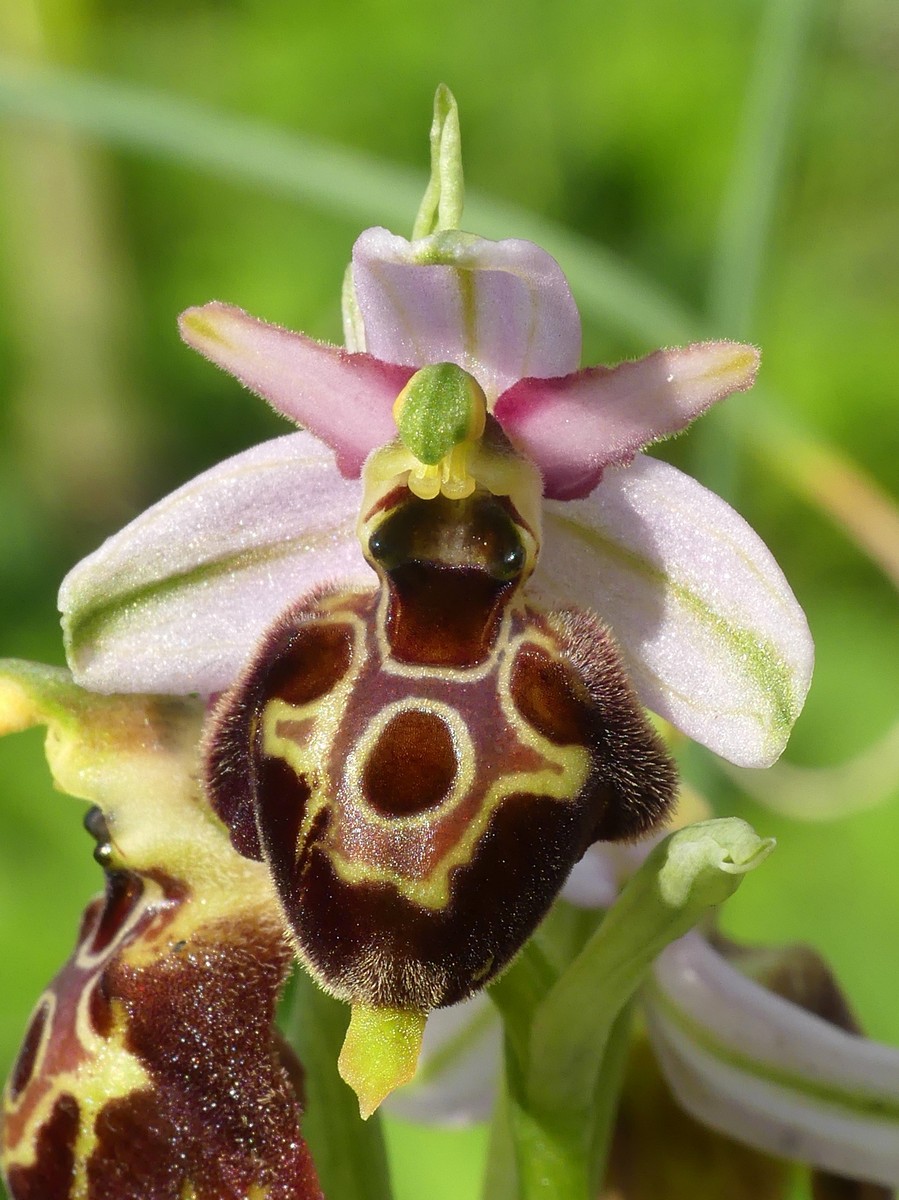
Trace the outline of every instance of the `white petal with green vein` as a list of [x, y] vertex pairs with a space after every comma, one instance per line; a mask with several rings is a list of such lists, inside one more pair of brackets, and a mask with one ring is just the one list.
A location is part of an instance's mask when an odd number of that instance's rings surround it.
[[154, 505], [80, 563], [64, 579], [59, 598], [70, 666], [79, 685], [102, 692], [212, 693], [229, 687], [259, 637], [289, 604], [320, 585], [339, 582], [372, 587], [376, 579], [362, 557], [354, 532], [361, 484], [340, 477], [331, 451], [306, 432], [267, 441], [214, 467]]
[[608, 623], [619, 641], [641, 701], [697, 741], [740, 766], [767, 767], [780, 755], [809, 688], [813, 663], [813, 645], [804, 615], [775, 559], [752, 529], [729, 505], [673, 466], [640, 454], [629, 467], [608, 469], [601, 484], [586, 499], [568, 502], [550, 501], [544, 507], [544, 547], [534, 584], [553, 602], [591, 607]]
[[418, 367], [451, 360], [475, 376], [491, 403], [517, 380], [529, 376], [548, 377], [565, 375], [577, 369], [580, 360], [581, 328], [577, 309], [562, 270], [549, 254], [532, 243], [516, 239], [495, 242], [456, 230], [439, 232], [411, 243], [382, 229], [372, 227], [359, 236], [353, 249], [353, 275], [368, 353], [385, 362]]
[[744, 977], [695, 932], [666, 948], [657, 960], [645, 997], [649, 1033], [666, 1077], [680, 1103], [698, 1119], [728, 1135], [769, 1152], [808, 1163], [844, 1175], [890, 1186], [899, 1186], [899, 1050], [845, 1032]]

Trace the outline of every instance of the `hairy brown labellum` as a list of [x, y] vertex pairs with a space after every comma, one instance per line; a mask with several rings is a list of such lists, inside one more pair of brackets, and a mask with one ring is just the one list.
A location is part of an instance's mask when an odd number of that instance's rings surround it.
[[[12, 1200], [316, 1200], [321, 1198], [313, 1166], [299, 1132], [298, 1065], [273, 1032], [274, 1007], [290, 958], [277, 920], [218, 916], [196, 898], [188, 885], [159, 870], [133, 871], [113, 867], [107, 870], [106, 895], [91, 902], [84, 915], [75, 952], [39, 1000], [4, 1096], [2, 1143], [5, 1176]], [[115, 857], [102, 814], [93, 809], [86, 824], [98, 841], [97, 858], [105, 863]]]
[[[511, 498], [480, 487], [466, 499], [418, 499], [402, 485], [384, 488], [363, 513], [359, 534], [381, 582], [373, 592], [321, 593], [291, 609], [266, 638], [243, 677], [221, 702], [207, 740], [207, 787], [241, 854], [267, 860], [299, 952], [326, 989], [357, 1004], [421, 1011], [460, 1000], [498, 974], [533, 931], [586, 847], [597, 839], [634, 839], [660, 821], [675, 789], [674, 768], [630, 689], [614, 640], [595, 617], [581, 612], [543, 612], [520, 597], [520, 585], [533, 566], [538, 535]], [[512, 453], [505, 444], [496, 453], [503, 471]], [[500, 436], [488, 418], [488, 438]]]

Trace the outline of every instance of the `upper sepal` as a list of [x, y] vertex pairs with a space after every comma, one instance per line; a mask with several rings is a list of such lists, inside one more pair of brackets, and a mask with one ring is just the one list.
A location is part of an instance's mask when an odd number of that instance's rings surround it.
[[442, 232], [411, 242], [378, 227], [361, 233], [353, 249], [353, 279], [368, 352], [383, 361], [417, 367], [451, 360], [476, 377], [490, 403], [520, 378], [563, 376], [578, 369], [581, 343], [580, 319], [567, 282], [557, 262], [537, 245], [520, 240], [491, 241], [455, 230]]

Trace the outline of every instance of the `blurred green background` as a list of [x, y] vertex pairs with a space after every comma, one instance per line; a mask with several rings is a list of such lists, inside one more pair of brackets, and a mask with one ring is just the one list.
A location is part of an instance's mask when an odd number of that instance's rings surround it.
[[[846, 775], [778, 779], [786, 807], [848, 811], [818, 823], [771, 812], [698, 750], [685, 755], [685, 770], [723, 812], [739, 812], [780, 842], [777, 853], [728, 905], [723, 924], [734, 935], [770, 941], [806, 939], [829, 957], [870, 1035], [899, 1045], [899, 813], [895, 742], [884, 741], [897, 717], [896, 514], [885, 496], [896, 487], [899, 328], [899, 9], [894, 0], [640, 0], [628, 5], [600, 0], [460, 0], [451, 6], [353, 0], [331, 5], [269, 1], [4, 0], [0, 23], [0, 654], [62, 662], [54, 594], [66, 569], [153, 500], [211, 463], [285, 428], [264, 406], [180, 345], [173, 320], [182, 308], [216, 297], [317, 337], [340, 340], [339, 287], [355, 234], [376, 222], [408, 235], [427, 172], [427, 136], [434, 85], [445, 80], [459, 100], [470, 202], [466, 225], [482, 234], [539, 237], [560, 259], [584, 312], [585, 362], [612, 361], [704, 335], [746, 337], [764, 348], [762, 384], [661, 452], [728, 496], [772, 547], [807, 611], [819, 652], [816, 680], [787, 756], [793, 765], [828, 768], [880, 746]], [[52, 793], [37, 732], [0, 743], [0, 1067], [11, 1062], [33, 1000], [70, 949], [82, 903], [100, 884], [77, 804]], [[476, 1196], [484, 1130], [442, 1136], [393, 1125], [399, 1199]]]

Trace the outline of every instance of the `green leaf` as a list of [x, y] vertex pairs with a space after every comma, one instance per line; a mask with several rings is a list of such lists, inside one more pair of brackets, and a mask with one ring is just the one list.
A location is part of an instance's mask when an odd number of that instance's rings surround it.
[[[507, 972], [489, 990], [505, 1021], [506, 1096], [495, 1117], [490, 1163], [493, 1178], [502, 1195], [516, 1194], [523, 1200], [587, 1200], [597, 1192], [627, 1052], [631, 1000], [656, 955], [734, 891], [745, 874], [760, 864], [773, 848], [773, 840], [759, 838], [742, 819], [728, 818], [701, 822], [675, 832], [658, 845], [626, 886], [603, 922], [566, 969], [559, 975], [532, 940]], [[518, 1192], [508, 1181], [513, 1162]]]
[[600, 927], [536, 1011], [532, 1027], [528, 1087], [529, 1097], [543, 1109], [577, 1109], [590, 1106], [611, 1026], [660, 950], [687, 931], [711, 908], [721, 903], [737, 888], [744, 874], [758, 866], [773, 849], [773, 840], [759, 838], [747, 823], [735, 817], [697, 823], [675, 832], [658, 845], [626, 887]]

